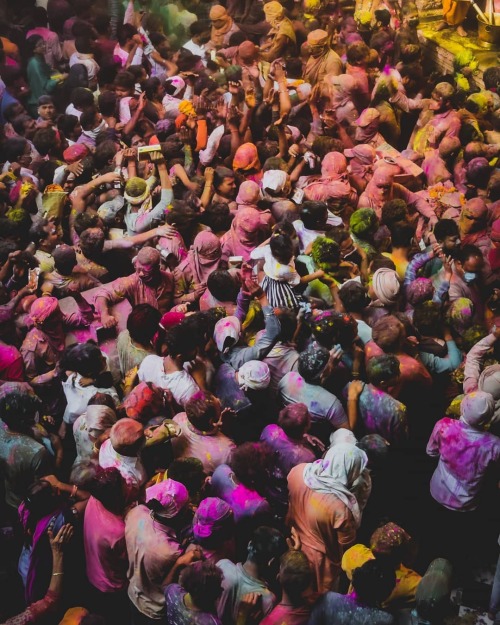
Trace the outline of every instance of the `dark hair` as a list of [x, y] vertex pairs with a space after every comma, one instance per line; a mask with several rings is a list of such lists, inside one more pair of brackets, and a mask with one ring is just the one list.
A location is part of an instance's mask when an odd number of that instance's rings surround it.
[[91, 42], [89, 38], [84, 36], [80, 36], [75, 38], [75, 48], [78, 53], [85, 54], [92, 54], [93, 50]]
[[42, 408], [42, 404], [39, 398], [33, 393], [29, 393], [16, 388], [0, 397], [0, 418], [12, 431], [21, 432], [25, 432], [28, 427], [34, 423], [36, 412]]
[[328, 349], [318, 345], [311, 344], [300, 354], [298, 364], [298, 371], [307, 383], [316, 383], [327, 364], [330, 356]]
[[186, 359], [195, 351], [198, 346], [198, 336], [191, 331], [189, 326], [180, 324], [171, 328], [166, 332], [164, 341], [167, 348], [168, 353], [171, 357], [175, 357], [179, 356]]
[[87, 406], [96, 405], [106, 406], [116, 412], [116, 405], [115, 401], [111, 395], [107, 393], [97, 392], [90, 399]]
[[393, 567], [387, 564], [382, 562], [378, 559], [368, 561], [360, 567], [353, 570], [352, 583], [358, 599], [363, 604], [372, 607], [377, 607], [386, 599], [387, 599], [393, 590], [396, 582], [396, 577]]
[[75, 108], [82, 110], [86, 109], [90, 107], [94, 107], [95, 103], [94, 98], [92, 91], [84, 87], [76, 87], [71, 93], [71, 101]]
[[195, 562], [191, 565], [186, 567], [181, 574], [179, 582], [182, 587], [188, 592], [196, 606], [203, 611], [212, 613], [216, 613], [216, 602], [222, 593], [222, 585], [223, 575], [221, 570], [212, 562], [208, 560]]
[[385, 353], [394, 353], [399, 350], [406, 335], [404, 324], [396, 317], [392, 315], [388, 315], [379, 319], [374, 325], [372, 329], [372, 339]]
[[301, 406], [301, 404], [291, 404], [280, 411], [278, 418], [278, 424], [283, 430], [288, 437], [296, 440], [300, 440], [310, 427], [311, 423], [311, 416], [306, 406], [303, 405], [305, 409], [303, 410], [294, 409], [295, 406]]
[[118, 469], [114, 467], [104, 468], [97, 466], [93, 477], [90, 481], [88, 488], [92, 496], [98, 500], [106, 509], [115, 514], [119, 514], [123, 513], [126, 503], [126, 499], [124, 495], [124, 479]]
[[207, 280], [207, 287], [210, 293], [218, 300], [222, 302], [227, 301], [236, 302], [237, 296], [239, 291], [239, 287], [232, 275], [226, 270], [216, 270], [210, 274]]
[[134, 306], [127, 319], [127, 329], [132, 340], [137, 342], [141, 345], [145, 346], [149, 345], [158, 329], [158, 325], [161, 319], [161, 315], [160, 311], [149, 304], [144, 303]]
[[33, 138], [33, 143], [36, 149], [42, 157], [48, 155], [53, 147], [54, 147], [56, 139], [56, 131], [51, 127], [45, 127], [47, 128], [42, 128], [36, 131]]
[[116, 115], [117, 99], [116, 94], [112, 91], [106, 91], [100, 94], [98, 98], [98, 105], [102, 115], [108, 117]]
[[278, 262], [284, 265], [288, 265], [293, 257], [293, 243], [289, 236], [282, 234], [274, 234], [270, 240], [270, 249], [273, 256]]
[[382, 355], [373, 357], [368, 362], [366, 368], [367, 377], [369, 382], [378, 387], [382, 382], [386, 382], [400, 375], [400, 362], [393, 354], [384, 354]]
[[484, 85], [487, 90], [493, 89], [497, 89], [500, 85], [500, 68], [497, 64], [496, 66], [492, 66], [485, 69], [483, 73], [483, 79]]
[[95, 213], [80, 213], [76, 215], [74, 223], [74, 228], [76, 232], [79, 236], [87, 229], [92, 229], [97, 227], [99, 222], [99, 216]]
[[220, 166], [215, 168], [213, 184], [214, 188], [217, 190], [223, 182], [224, 178], [235, 178], [235, 174], [234, 171], [225, 167]]
[[405, 222], [398, 222], [392, 224], [390, 228], [391, 234], [391, 242], [393, 248], [406, 247], [408, 248], [411, 247], [412, 241], [415, 236], [416, 227], [409, 223]]
[[72, 132], [79, 123], [79, 119], [75, 115], [67, 114], [63, 114], [58, 117], [57, 122], [57, 127], [60, 132], [66, 137]]
[[178, 200], [174, 200], [170, 209], [167, 214], [166, 220], [168, 224], [175, 224], [178, 231], [182, 234], [190, 234], [191, 232], [198, 222], [198, 213], [190, 207], [185, 202]]
[[97, 33], [102, 35], [107, 34], [110, 26], [111, 20], [110, 14], [102, 13], [98, 13], [94, 18], [93, 23]]
[[24, 497], [23, 501], [29, 513], [25, 530], [30, 530], [33, 532], [39, 520], [54, 512], [55, 508], [57, 507], [58, 499], [54, 497], [51, 484], [47, 480], [39, 479], [29, 486]]
[[42, 242], [49, 236], [45, 229], [49, 224], [49, 221], [44, 217], [37, 216], [34, 220], [30, 228], [29, 233], [31, 240], [38, 246]]
[[26, 61], [34, 56], [34, 51], [37, 45], [42, 41], [44, 41], [42, 37], [38, 35], [32, 35], [26, 39], [24, 49]]
[[371, 302], [366, 289], [361, 283], [351, 281], [341, 287], [339, 291], [339, 297], [346, 311], [346, 312], [361, 313], [368, 305]]
[[347, 62], [351, 65], [359, 65], [370, 55], [370, 50], [367, 45], [363, 42], [354, 42], [348, 46], [346, 52], [346, 56]]
[[357, 336], [358, 330], [357, 322], [348, 314], [331, 310], [324, 314], [320, 320], [313, 323], [312, 328], [313, 335], [318, 344], [329, 350], [338, 344], [345, 348], [349, 348]]
[[248, 488], [255, 490], [261, 494], [265, 492], [269, 477], [269, 473], [273, 464], [273, 452], [267, 444], [259, 442], [244, 442], [232, 451], [230, 459], [228, 463], [234, 472], [238, 480]]
[[294, 606], [300, 605], [303, 601], [303, 595], [311, 585], [313, 578], [310, 562], [305, 554], [299, 550], [291, 550], [283, 554], [280, 560], [280, 567], [279, 580], [284, 591]]
[[483, 256], [482, 252], [477, 246], [470, 244], [466, 244], [461, 247], [457, 253], [456, 260], [460, 262], [463, 265], [469, 258], [474, 257], [478, 257], [482, 258]]
[[435, 336], [437, 330], [440, 326], [442, 321], [442, 314], [440, 306], [436, 303], [430, 300], [427, 300], [415, 306], [413, 314], [413, 326], [424, 336]]
[[73, 371], [85, 377], [96, 379], [103, 369], [103, 358], [101, 350], [95, 343], [86, 343], [73, 345], [67, 348], [61, 359], [60, 365], [62, 370]]
[[191, 24], [189, 27], [189, 30], [191, 37], [199, 35], [211, 29], [210, 21], [205, 19], [199, 19]]
[[391, 228], [393, 223], [407, 221], [409, 216], [407, 203], [403, 200], [398, 198], [387, 202], [382, 206], [381, 219], [381, 224]]
[[27, 140], [22, 137], [12, 137], [3, 142], [2, 148], [3, 156], [6, 161], [13, 162], [17, 162], [18, 158], [23, 155], [26, 149], [27, 144]]
[[114, 87], [119, 87], [133, 91], [135, 87], [135, 75], [128, 71], [124, 70], [118, 72], [115, 78], [114, 83]]
[[54, 260], [55, 268], [61, 275], [66, 276], [70, 275], [77, 263], [76, 253], [74, 249], [67, 245], [63, 245], [56, 247], [52, 254]]
[[445, 238], [451, 236], [459, 236], [459, 231], [458, 224], [452, 219], [440, 219], [435, 225], [433, 231], [437, 241], [440, 242], [444, 241]]
[[208, 431], [212, 429], [213, 423], [217, 417], [219, 410], [219, 405], [214, 395], [206, 391], [198, 391], [186, 402], [185, 407], [186, 416], [190, 422], [197, 430], [204, 431]]
[[183, 484], [189, 492], [190, 497], [194, 497], [198, 495], [206, 478], [204, 471], [202, 462], [198, 458], [190, 457], [180, 458], [173, 461], [168, 468], [168, 477]]
[[212, 232], [228, 231], [235, 216], [231, 214], [228, 203], [217, 202], [215, 203], [211, 203], [202, 214], [200, 221], [211, 228]]
[[91, 259], [101, 253], [104, 246], [105, 236], [103, 230], [97, 227], [89, 228], [83, 231], [80, 236], [80, 243], [79, 241], [80, 248], [84, 256]]
[[[97, 145], [94, 155], [94, 166], [97, 171], [101, 171], [111, 166], [111, 163], [117, 151], [116, 144], [112, 139], [105, 139]], [[104, 133], [100, 133], [98, 138], [102, 137]]]
[[297, 329], [297, 320], [296, 315], [293, 310], [286, 308], [281, 308], [275, 311], [276, 315], [279, 319], [281, 328], [279, 338], [280, 341], [285, 343], [291, 341], [294, 336]]
[[305, 201], [300, 208], [300, 218], [303, 222], [305, 227], [312, 230], [323, 228], [325, 228], [328, 214], [328, 208], [326, 202], [314, 201]]
[[277, 529], [265, 526], [261, 526], [253, 532], [248, 548], [248, 560], [256, 564], [260, 567], [267, 567], [269, 562], [273, 559], [279, 559], [287, 550], [287, 546], [285, 538]]
[[377, 9], [374, 14], [375, 14], [375, 19], [383, 25], [381, 26], [387, 26], [390, 24], [391, 16], [390, 12], [386, 9]]
[[11, 123], [16, 133], [24, 137], [25, 128], [25, 124], [28, 122], [32, 123], [33, 119], [29, 115], [25, 114], [21, 114], [14, 118]]
[[120, 46], [122, 46], [126, 44], [128, 40], [132, 39], [137, 33], [137, 29], [130, 24], [126, 23], [118, 26], [117, 31], [117, 39]]

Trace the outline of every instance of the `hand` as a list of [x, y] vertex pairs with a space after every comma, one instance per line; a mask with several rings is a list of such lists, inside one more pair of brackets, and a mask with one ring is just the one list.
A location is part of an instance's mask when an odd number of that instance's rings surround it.
[[214, 178], [215, 170], [214, 168], [210, 167], [206, 167], [206, 168], [204, 172], [204, 176], [206, 183], [212, 183]]
[[21, 166], [19, 163], [15, 162], [12, 162], [9, 167], [9, 171], [16, 177], [20, 176]]
[[54, 537], [52, 529], [47, 529], [47, 533], [49, 538], [50, 545], [52, 552], [62, 553], [65, 547], [71, 540], [73, 536], [74, 531], [73, 526], [69, 524], [64, 524], [60, 529], [55, 537]]
[[81, 161], [75, 161], [77, 162], [71, 164], [66, 167], [66, 171], [73, 174], [78, 177], [82, 174], [84, 169], [82, 163], [81, 165]]
[[188, 304], [180, 304], [171, 308], [171, 312], [176, 312], [187, 313], [188, 311]]
[[203, 560], [203, 553], [200, 547], [195, 547], [194, 549], [181, 555], [177, 560], [176, 563], [177, 566], [187, 566], [193, 563], [193, 562]]
[[150, 153], [149, 156], [150, 162], [158, 166], [159, 165], [165, 164], [165, 160], [163, 155], [161, 151], [161, 148]]
[[186, 126], [182, 126], [179, 131], [180, 140], [181, 140], [184, 145], [189, 145], [191, 142], [192, 137], [192, 133], [190, 129]]
[[238, 95], [240, 87], [241, 87], [241, 81], [229, 81], [228, 84], [228, 88], [229, 92], [233, 95]]
[[143, 41], [140, 35], [139, 34], [135, 34], [132, 38], [133, 41], [137, 46], [142, 47], [143, 47]]
[[292, 144], [289, 149], [288, 152], [288, 153], [291, 157], [296, 158], [300, 155], [300, 146], [297, 144]]
[[231, 106], [228, 113], [227, 122], [229, 126], [234, 128], [238, 130], [239, 129], [239, 125], [242, 114], [237, 107], [233, 106]]
[[206, 290], [206, 285], [197, 285], [194, 290], [193, 293], [195, 301], [198, 301], [202, 296]]
[[290, 550], [295, 550], [297, 551], [301, 549], [301, 541], [297, 531], [294, 526], [293, 527], [292, 525], [290, 534], [291, 534], [289, 538], [286, 538], [287, 545]]
[[286, 73], [283, 59], [280, 58], [275, 60], [272, 64], [270, 71], [274, 77], [274, 79], [278, 82], [286, 77]]
[[172, 227], [171, 225], [165, 224], [161, 226], [159, 226], [156, 230], [157, 236], [160, 237], [164, 237], [169, 239], [173, 239], [177, 236], [177, 232], [176, 228]]
[[102, 183], [112, 183], [117, 182], [121, 180], [121, 173], [109, 172], [105, 174], [101, 177], [101, 178]]
[[445, 279], [448, 281], [450, 281], [452, 277], [453, 273], [452, 268], [452, 264], [453, 260], [451, 256], [445, 256], [443, 253], [442, 257]]
[[245, 90], [245, 102], [248, 108], [252, 109], [255, 108], [255, 107], [257, 103], [256, 99], [255, 90], [253, 86], [246, 89]]
[[244, 292], [248, 294], [252, 297], [260, 298], [264, 293], [262, 289], [259, 284], [252, 279], [247, 279], [244, 283], [244, 287], [245, 291]]
[[313, 447], [318, 449], [321, 454], [326, 450], [326, 445], [318, 438], [317, 437], [310, 434], [306, 433], [303, 437], [306, 442]]
[[364, 387], [364, 383], [360, 380], [354, 380], [349, 384], [348, 397], [348, 401], [354, 400], [352, 401], [357, 401]]
[[55, 475], [47, 475], [49, 476], [44, 476], [42, 479], [50, 484], [53, 490], [57, 491], [60, 487], [61, 482], [58, 479]]
[[141, 111], [141, 113], [144, 109], [147, 103], [147, 99], [146, 94], [145, 92], [142, 92], [139, 97], [139, 99], [137, 105], [137, 110]]
[[109, 314], [110, 313], [105, 313], [101, 315], [101, 322], [103, 327], [106, 328], [111, 328], [116, 326], [117, 324], [117, 320], [114, 316]]
[[137, 149], [135, 148], [126, 148], [128, 149], [124, 149], [122, 155], [124, 160], [136, 160], [137, 158]]
[[[250, 619], [253, 621], [257, 622], [261, 620], [262, 612], [262, 594], [253, 592], [244, 595], [241, 599], [239, 605], [239, 614], [243, 615], [245, 619]], [[241, 619], [238, 617], [237, 622]]]
[[339, 347], [335, 347], [330, 350], [330, 361], [333, 365], [334, 364], [340, 361], [343, 355], [343, 349]]

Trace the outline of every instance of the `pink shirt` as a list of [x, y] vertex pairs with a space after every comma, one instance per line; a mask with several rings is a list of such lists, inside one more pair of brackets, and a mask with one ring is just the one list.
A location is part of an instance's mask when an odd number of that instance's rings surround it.
[[85, 512], [84, 523], [84, 544], [86, 560], [86, 568], [87, 576], [91, 584], [101, 592], [114, 592], [124, 589], [127, 584], [127, 571], [128, 563], [125, 538], [125, 523], [122, 517], [109, 512], [94, 496], [89, 498]]

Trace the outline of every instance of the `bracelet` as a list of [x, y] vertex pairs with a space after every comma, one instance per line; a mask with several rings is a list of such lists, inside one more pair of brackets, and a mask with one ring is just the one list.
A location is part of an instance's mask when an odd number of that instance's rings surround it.
[[352, 377], [356, 379], [360, 377], [360, 376], [359, 372], [352, 372]]
[[64, 575], [64, 572], [55, 572], [57, 573], [52, 573], [52, 576], [60, 576]]
[[78, 489], [79, 488], [75, 485], [73, 485], [70, 497], [73, 498], [76, 496]]

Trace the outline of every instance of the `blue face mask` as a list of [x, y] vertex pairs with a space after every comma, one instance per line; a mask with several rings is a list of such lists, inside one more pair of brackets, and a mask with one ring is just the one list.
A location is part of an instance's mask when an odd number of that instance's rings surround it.
[[471, 272], [465, 272], [464, 275], [464, 279], [466, 283], [470, 283], [477, 279], [477, 273]]

